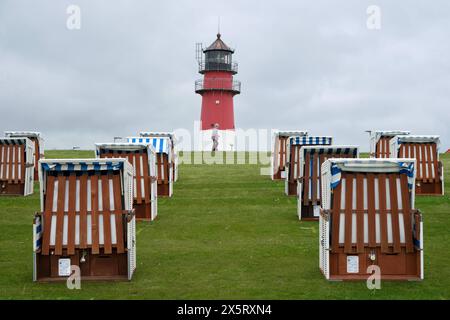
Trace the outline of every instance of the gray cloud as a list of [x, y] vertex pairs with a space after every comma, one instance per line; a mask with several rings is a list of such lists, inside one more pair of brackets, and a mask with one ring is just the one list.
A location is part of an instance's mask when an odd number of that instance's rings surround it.
[[[448, 104], [450, 96], [449, 21], [450, 3], [446, 1], [357, 1], [255, 1], [113, 1], [88, 0], [52, 1], [3, 0], [0, 5], [0, 130], [38, 130], [43, 132], [48, 148], [67, 148], [75, 145], [91, 149], [94, 142], [111, 140], [114, 135], [133, 135], [142, 130], [172, 130], [176, 128], [193, 128], [193, 121], [199, 119], [201, 98], [194, 93], [193, 82], [199, 78], [194, 53], [194, 43], [200, 41], [207, 45], [214, 40], [220, 14], [223, 40], [236, 49], [235, 58], [240, 64], [237, 79], [242, 80], [242, 94], [235, 98], [236, 127], [245, 128], [307, 129], [313, 134], [334, 135], [336, 143], [355, 143], [368, 150], [368, 138], [364, 130], [373, 128], [407, 129], [420, 134], [441, 134], [443, 149], [449, 148], [450, 137]], [[70, 31], [66, 28], [66, 9], [69, 4], [80, 5], [82, 13], [82, 30]], [[382, 28], [377, 32], [366, 28], [366, 7], [371, 4], [380, 5], [382, 12]]]

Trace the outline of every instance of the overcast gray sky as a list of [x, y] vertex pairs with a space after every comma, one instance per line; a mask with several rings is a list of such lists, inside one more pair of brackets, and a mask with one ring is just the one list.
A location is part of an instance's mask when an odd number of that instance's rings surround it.
[[[47, 148], [92, 147], [95, 142], [111, 140], [113, 136], [130, 136], [142, 130], [172, 130], [178, 128], [193, 129], [193, 121], [200, 118], [201, 96], [194, 94], [194, 81], [199, 78], [195, 57], [195, 42], [202, 42], [207, 46], [214, 40], [220, 15], [222, 39], [236, 50], [234, 59], [239, 62], [239, 72], [235, 78], [242, 81], [242, 94], [235, 97], [236, 128], [308, 129], [311, 134], [332, 135], [338, 144], [358, 144], [366, 151], [369, 145], [366, 129], [406, 129], [418, 134], [441, 134], [442, 149], [449, 148], [450, 52], [450, 2], [446, 0], [437, 1], [366, 1], [362, 0], [322, 1], [244, 1], [183, 1], [29, 0], [0, 0], [0, 130], [35, 130], [43, 132]], [[371, 30], [366, 27], [367, 7], [373, 3], [381, 8], [381, 30]], [[76, 4], [81, 8], [81, 30], [67, 30], [67, 5]]]

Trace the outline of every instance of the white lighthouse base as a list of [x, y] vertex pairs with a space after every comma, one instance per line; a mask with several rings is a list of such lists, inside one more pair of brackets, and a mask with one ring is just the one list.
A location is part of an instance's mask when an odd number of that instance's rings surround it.
[[[218, 151], [235, 151], [236, 147], [236, 134], [234, 130], [218, 130], [219, 140]], [[199, 139], [197, 140], [196, 151], [212, 151], [213, 144], [212, 135], [214, 130], [200, 130], [199, 135]]]

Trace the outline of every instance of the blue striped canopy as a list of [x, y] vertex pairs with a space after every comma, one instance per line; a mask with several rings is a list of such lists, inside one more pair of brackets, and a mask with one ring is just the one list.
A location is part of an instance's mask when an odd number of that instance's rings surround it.
[[398, 144], [407, 143], [435, 143], [439, 144], [440, 142], [440, 137], [437, 135], [398, 135], [397, 138]]
[[58, 163], [58, 161], [53, 162], [45, 162], [41, 163], [42, 169], [45, 171], [55, 171], [59, 172], [64, 171], [70, 172], [81, 171], [111, 171], [122, 170], [124, 161], [90, 161], [82, 162], [84, 161], [68, 162], [64, 162]]
[[[336, 188], [340, 184], [341, 180], [341, 173], [343, 169], [339, 164], [344, 164], [354, 165], [354, 168], [359, 165], [364, 165], [365, 171], [360, 169], [364, 167], [359, 167], [358, 172], [370, 172], [371, 166], [375, 167], [383, 164], [387, 166], [397, 165], [398, 172], [401, 174], [406, 174], [408, 178], [408, 184], [409, 190], [412, 190], [414, 186], [414, 170], [415, 170], [413, 162], [408, 162], [384, 160], [380, 161], [375, 159], [337, 159], [328, 161], [332, 161], [331, 168], [331, 180], [330, 185], [332, 189]], [[352, 171], [351, 167], [344, 171]]]
[[293, 145], [331, 145], [332, 143], [332, 137], [314, 136], [297, 136], [295, 137], [291, 137], [290, 140], [290, 144]]
[[358, 152], [358, 147], [354, 146], [322, 146], [306, 147], [306, 146], [301, 149], [306, 153], [315, 154], [315, 153], [322, 154], [343, 154], [348, 155], [352, 154], [355, 158], [357, 156]]
[[169, 146], [170, 138], [168, 137], [128, 137], [127, 139], [129, 143], [144, 143], [152, 145], [157, 153], [162, 153], [169, 154], [170, 150], [169, 151]]
[[28, 138], [0, 138], [0, 144], [9, 145], [25, 145], [26, 143], [26, 139]]
[[40, 132], [28, 131], [6, 131], [4, 132], [6, 137], [40, 137], [41, 135], [41, 133]]

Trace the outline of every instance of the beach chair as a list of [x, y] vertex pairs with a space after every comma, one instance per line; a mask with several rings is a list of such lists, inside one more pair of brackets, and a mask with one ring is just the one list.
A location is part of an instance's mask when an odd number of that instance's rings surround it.
[[173, 162], [172, 143], [170, 137], [128, 137], [127, 140], [128, 143], [149, 144], [154, 147], [156, 154], [156, 169], [157, 175], [158, 193], [157, 191], [158, 196], [171, 197], [173, 193]]
[[147, 144], [117, 143], [96, 143], [96, 154], [97, 158], [126, 158], [133, 167], [134, 180], [133, 180], [134, 208], [137, 221], [138, 220], [153, 221], [157, 215], [157, 188], [156, 165], [156, 154], [154, 149], [151, 145]]
[[34, 180], [38, 182], [38, 161], [44, 158], [44, 140], [42, 137], [40, 132], [26, 131], [5, 131], [5, 137], [16, 138], [24, 137], [29, 139], [33, 142], [34, 146]]
[[173, 179], [175, 183], [176, 181], [177, 183], [179, 174], [178, 165], [179, 161], [178, 157], [177, 144], [178, 143], [177, 138], [174, 132], [140, 132], [140, 136], [143, 137], [152, 137], [156, 138], [161, 137], [169, 137], [171, 140], [172, 163], [173, 171]]
[[135, 219], [133, 208], [133, 168], [126, 159], [119, 158], [115, 159], [96, 159], [40, 160], [40, 193], [41, 211], [35, 214], [33, 229], [33, 281], [44, 281], [65, 280], [73, 271], [73, 266], [79, 266], [82, 280], [110, 280], [131, 279], [136, 267], [136, 242]]
[[271, 165], [271, 176], [272, 180], [284, 180], [286, 177], [285, 172], [285, 168], [287, 156], [288, 144], [288, 138], [296, 136], [302, 137], [307, 135], [307, 131], [279, 131], [275, 130], [273, 134], [272, 140]]
[[298, 195], [297, 184], [297, 180], [301, 177], [300, 174], [301, 161], [300, 156], [300, 151], [303, 146], [315, 146], [332, 145], [332, 137], [314, 136], [305, 136], [301, 137], [295, 136], [293, 137], [289, 137], [287, 147], [287, 155], [285, 169], [286, 167], [285, 176], [285, 195]]
[[34, 174], [34, 145], [32, 141], [27, 138], [0, 138], [0, 195], [21, 195], [25, 196], [33, 194]]
[[417, 166], [416, 175], [416, 195], [444, 195], [444, 171], [442, 163], [439, 159], [439, 150], [440, 140], [439, 136], [429, 135], [400, 135], [390, 139], [391, 158], [412, 158], [416, 159]]
[[[298, 182], [297, 192], [298, 202], [298, 216], [300, 220], [319, 220], [321, 204], [321, 166], [327, 159], [334, 158], [359, 158], [359, 151], [357, 146], [344, 146], [331, 145], [329, 146], [304, 146], [299, 150], [299, 154], [295, 154], [295, 159], [290, 167], [288, 175], [292, 181], [286, 180], [286, 190], [294, 191], [294, 186], [287, 185], [296, 179]], [[299, 155], [300, 161], [297, 160]]]
[[409, 135], [410, 133], [409, 131], [395, 130], [368, 130], [370, 137], [370, 158], [390, 158], [390, 140], [397, 135]]
[[320, 269], [327, 280], [367, 280], [372, 273], [373, 268], [379, 268], [381, 279], [390, 280], [423, 280], [423, 228], [422, 217], [419, 211], [415, 209], [415, 193], [414, 189], [415, 159], [328, 159], [322, 166], [322, 208], [319, 221], [319, 261]]

